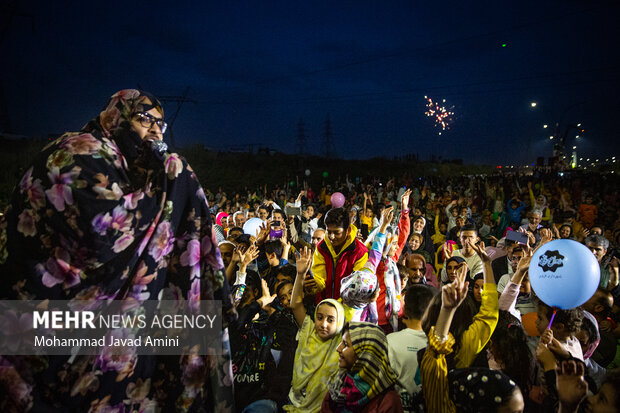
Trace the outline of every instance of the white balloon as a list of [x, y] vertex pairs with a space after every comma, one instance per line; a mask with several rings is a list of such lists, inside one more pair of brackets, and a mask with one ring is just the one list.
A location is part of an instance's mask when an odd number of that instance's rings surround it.
[[250, 219], [244, 224], [243, 229], [244, 233], [253, 236], [257, 236], [258, 232], [259, 230], [260, 232], [260, 228], [264, 223], [264, 221], [259, 218], [255, 217]]
[[309, 169], [306, 169], [305, 171], [305, 175], [308, 176], [310, 176], [311, 172]]

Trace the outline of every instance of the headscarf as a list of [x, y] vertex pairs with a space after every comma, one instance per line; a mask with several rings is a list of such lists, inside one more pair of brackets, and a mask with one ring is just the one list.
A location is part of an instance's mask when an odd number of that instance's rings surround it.
[[342, 335], [341, 335], [345, 320], [345, 312], [341, 303], [331, 298], [320, 301], [314, 312], [315, 318], [319, 307], [323, 304], [328, 304], [336, 308], [337, 316], [337, 324], [336, 335], [329, 339], [324, 341], [317, 335], [313, 320], [307, 315], [298, 333], [298, 344], [294, 360], [292, 381], [289, 396], [290, 404], [283, 407], [287, 411], [303, 412], [318, 411], [324, 397], [328, 380], [338, 369], [338, 354], [336, 350], [340, 343]]
[[411, 222], [412, 228], [416, 220], [422, 219], [424, 223], [424, 227], [421, 233], [423, 239], [420, 248], [426, 251], [431, 257], [434, 255], [435, 251], [434, 245], [431, 236], [429, 228], [427, 224], [426, 218], [420, 215], [421, 216], [415, 216]]
[[516, 383], [501, 371], [484, 368], [468, 368], [466, 369], [457, 369], [451, 370], [448, 374], [450, 397], [459, 412], [495, 412], [499, 406], [508, 400], [517, 387]]
[[369, 323], [358, 323], [352, 322], [348, 324], [348, 329], [357, 359], [350, 371], [342, 368], [333, 377], [329, 382], [328, 387], [331, 400], [337, 405], [336, 411], [358, 411], [366, 405], [375, 397], [395, 384], [398, 377], [391, 367], [388, 356], [388, 342], [383, 330], [377, 325]]
[[[211, 225], [210, 213], [203, 190], [186, 161], [177, 154], [152, 149], [150, 141], [143, 141], [133, 129], [131, 120], [136, 113], [156, 108], [163, 114], [159, 101], [150, 94], [133, 89], [126, 89], [114, 94], [101, 113], [85, 125], [79, 133], [68, 132], [47, 145], [27, 170], [17, 188], [7, 219], [7, 263], [0, 271], [0, 298], [7, 296], [11, 298], [78, 300], [87, 297], [103, 302], [130, 299], [140, 303], [146, 300], [171, 299], [183, 301], [222, 300], [224, 328], [236, 315]], [[53, 405], [63, 411], [78, 410], [96, 400], [108, 399], [110, 406], [122, 404], [133, 384], [151, 379], [153, 384], [140, 389], [145, 400], [157, 405], [158, 394], [165, 394], [159, 409], [181, 402], [191, 407], [196, 393], [222, 404], [232, 399], [232, 375], [227, 337], [221, 332], [223, 353], [207, 360], [203, 358], [179, 362], [179, 357], [163, 358], [128, 355], [125, 362], [110, 359], [104, 354], [95, 357], [77, 358], [85, 364], [79, 369], [98, 379], [98, 390], [75, 395], [70, 392], [90, 379], [79, 373], [70, 373], [77, 369], [67, 357], [51, 356], [46, 368], [40, 368], [37, 359], [24, 360], [25, 371], [30, 376], [37, 371], [32, 392], [41, 409]], [[185, 377], [191, 377], [191, 383], [185, 383]], [[176, 400], [183, 393], [188, 398]]]
[[422, 234], [422, 233], [426, 227], [426, 222], [427, 224], [426, 218], [422, 216], [416, 216], [412, 221], [412, 227], [415, 222], [416, 221], [420, 219], [423, 221], [424, 225], [422, 232], [417, 232], [414, 230], [411, 232], [416, 233]]
[[[540, 210], [542, 215], [543, 212], [544, 214], [544, 210], [547, 206], [547, 199], [545, 195], [540, 194], [539, 196], [535, 198], [535, 204], [532, 208], [532, 210]], [[538, 197], [542, 197], [543, 201], [544, 202], [540, 203], [538, 201]]]
[[589, 312], [584, 310], [583, 312], [584, 316], [582, 322], [583, 323], [589, 323], [594, 327], [588, 330], [595, 331], [595, 336], [589, 338], [589, 343], [583, 355], [585, 360], [589, 359], [592, 355], [598, 346], [600, 342], [600, 334], [597, 319]]
[[133, 116], [137, 113], [142, 112], [146, 112], [154, 108], [164, 115], [164, 111], [161, 104], [157, 98], [151, 94], [147, 92], [134, 89], [126, 89], [118, 92], [113, 95], [108, 103], [97, 117], [88, 122], [82, 129], [82, 132], [89, 133], [100, 133], [107, 138], [112, 138], [120, 150], [122, 155], [131, 167], [131, 162], [137, 158], [142, 152], [145, 144], [137, 133], [132, 130], [131, 123]]
[[[465, 259], [459, 256], [454, 256], [450, 258], [445, 262], [444, 267], [446, 269], [445, 273], [445, 277], [443, 273], [442, 274], [442, 281], [444, 284], [449, 283], [451, 282], [447, 274], [447, 267], [450, 262], [456, 262], [460, 264], [465, 263], [466, 263]], [[467, 272], [467, 278], [465, 279], [469, 280], [469, 268]]]
[[[470, 280], [468, 288], [468, 291], [477, 310], [479, 311], [481, 306], [481, 302], [479, 302], [474, 298], [473, 289], [474, 291], [475, 282], [478, 280], [484, 280], [484, 278], [483, 273], [478, 273], [474, 275], [473, 279]], [[468, 279], [470, 278], [465, 278]]]

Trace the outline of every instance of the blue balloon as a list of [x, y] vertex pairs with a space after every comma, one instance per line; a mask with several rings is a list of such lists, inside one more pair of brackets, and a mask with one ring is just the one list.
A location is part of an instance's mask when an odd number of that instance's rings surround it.
[[570, 240], [561, 239], [552, 241], [544, 245], [536, 251], [531, 260], [529, 268], [529, 277], [532, 288], [540, 299], [548, 305], [562, 309], [569, 309], [577, 307], [589, 300], [595, 292], [600, 282], [600, 267], [593, 253], [583, 244]]

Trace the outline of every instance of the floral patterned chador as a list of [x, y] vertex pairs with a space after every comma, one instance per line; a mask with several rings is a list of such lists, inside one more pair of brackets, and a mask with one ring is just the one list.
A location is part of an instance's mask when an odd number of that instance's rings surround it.
[[18, 183], [5, 221], [0, 222], [0, 299], [40, 300], [162, 300], [222, 300], [223, 325], [222, 340], [224, 351], [222, 356], [136, 356], [111, 357], [105, 353], [91, 356], [0, 356], [0, 411], [127, 412], [170, 411], [232, 411], [232, 375], [226, 325], [236, 317], [211, 223], [210, 213], [203, 190], [191, 168], [184, 159], [174, 153], [154, 151], [130, 126], [135, 114], [155, 108], [164, 114], [157, 99], [143, 91], [128, 89], [114, 94], [105, 109], [78, 133], [67, 133], [46, 146]]

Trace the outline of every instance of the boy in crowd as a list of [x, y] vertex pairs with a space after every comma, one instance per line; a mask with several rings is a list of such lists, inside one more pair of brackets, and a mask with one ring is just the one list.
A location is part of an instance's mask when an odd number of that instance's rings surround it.
[[318, 301], [328, 298], [338, 299], [340, 295], [340, 282], [343, 277], [363, 268], [368, 258], [367, 247], [357, 239], [357, 228], [350, 223], [349, 214], [345, 208], [333, 208], [327, 212], [324, 221], [326, 228], [326, 238], [316, 246], [311, 271], [313, 275], [314, 284], [306, 286], [317, 294]]
[[[443, 248], [446, 252], [446, 259], [453, 257], [460, 257], [464, 259], [470, 271], [470, 277], [482, 272], [482, 261], [472, 246], [480, 241], [475, 226], [467, 224], [461, 227], [459, 234], [459, 240], [462, 247], [448, 254], [449, 248]], [[445, 267], [441, 271], [441, 282], [444, 284], [448, 282], [448, 278]]]
[[397, 386], [401, 399], [404, 411], [417, 411], [415, 401], [421, 394], [421, 380], [417, 356], [418, 351], [427, 346], [428, 342], [426, 335], [422, 329], [421, 319], [429, 303], [438, 291], [432, 287], [420, 284], [415, 284], [408, 287], [405, 297], [405, 306], [402, 321], [406, 328], [398, 332], [387, 334], [390, 364], [398, 376], [399, 380]]

